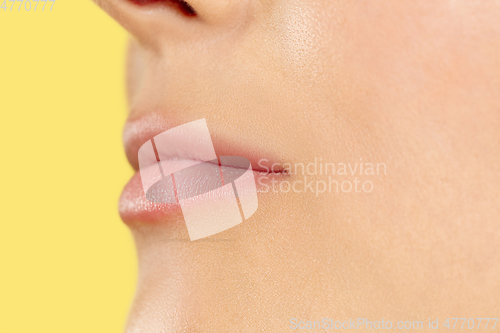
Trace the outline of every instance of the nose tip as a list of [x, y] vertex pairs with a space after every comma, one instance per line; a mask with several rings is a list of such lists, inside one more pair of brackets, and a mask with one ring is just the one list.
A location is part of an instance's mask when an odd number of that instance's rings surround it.
[[167, 44], [174, 41], [204, 38], [211, 35], [210, 31], [217, 35], [223, 31], [235, 30], [240, 25], [248, 22], [248, 16], [252, 8], [251, 4], [253, 0], [94, 0], [134, 36], [144, 45], [148, 45], [153, 48], [161, 48], [161, 44]]
[[172, 11], [177, 12], [187, 17], [197, 17], [198, 19], [211, 24], [222, 24], [232, 19], [235, 19], [239, 17], [243, 9], [247, 4], [249, 0], [125, 0], [138, 7], [145, 8], [149, 8], [150, 14], [153, 10], [153, 8], [165, 11]]
[[151, 5], [157, 3], [161, 5], [169, 7], [180, 12], [186, 16], [196, 16], [197, 14], [190, 4], [183, 0], [128, 0], [139, 6], [144, 6]]
[[196, 12], [199, 18], [207, 23], [216, 24], [223, 24], [232, 20], [236, 20], [240, 19], [242, 14], [248, 6], [247, 0], [189, 0], [189, 4]]

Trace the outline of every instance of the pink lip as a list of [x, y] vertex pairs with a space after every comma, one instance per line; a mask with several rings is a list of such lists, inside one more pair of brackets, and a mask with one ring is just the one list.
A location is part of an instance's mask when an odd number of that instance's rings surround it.
[[[180, 206], [176, 203], [159, 203], [153, 202], [147, 199], [143, 189], [140, 173], [136, 172], [124, 189], [121, 196], [119, 204], [119, 210], [123, 221], [128, 224], [138, 222], [144, 222], [148, 223], [159, 222], [172, 215], [180, 213]], [[153, 113], [144, 117], [127, 122], [125, 126], [123, 138], [127, 157], [130, 163], [136, 171], [138, 170], [138, 152], [140, 147], [146, 142], [161, 133], [177, 126], [181, 124], [175, 124], [161, 114]], [[249, 148], [245, 148], [233, 149], [228, 145], [219, 140], [214, 140], [214, 135], [212, 135], [212, 139], [217, 156], [241, 156], [250, 160], [253, 169], [258, 192], [262, 192], [263, 185], [272, 181], [279, 181], [283, 175], [278, 169], [271, 173], [264, 169], [259, 167], [259, 159], [255, 151]], [[189, 165], [197, 161], [197, 157], [191, 154], [186, 150], [180, 150], [170, 155], [171, 161], [166, 163], [177, 163], [183, 161]]]

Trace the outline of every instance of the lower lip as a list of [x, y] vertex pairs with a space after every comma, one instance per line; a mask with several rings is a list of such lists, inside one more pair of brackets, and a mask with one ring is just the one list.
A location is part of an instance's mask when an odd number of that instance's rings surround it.
[[[120, 198], [119, 205], [119, 209], [120, 215], [123, 221], [128, 224], [132, 224], [137, 222], [150, 223], [155, 223], [166, 220], [169, 216], [173, 216], [180, 213], [181, 209], [179, 203], [159, 203], [153, 202], [147, 199], [143, 189], [140, 172], [136, 172], [125, 187]], [[256, 184], [257, 192], [262, 193], [267, 191], [269, 184], [275, 183], [281, 179], [282, 174], [270, 173], [265, 173], [254, 171], [254, 175]], [[196, 181], [192, 183], [198, 184]]]

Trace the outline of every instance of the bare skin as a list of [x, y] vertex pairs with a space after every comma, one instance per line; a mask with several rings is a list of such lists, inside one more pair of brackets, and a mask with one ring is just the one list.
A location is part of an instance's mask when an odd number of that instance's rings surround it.
[[[209, 239], [222, 241], [171, 241], [188, 237], [181, 214], [175, 214], [157, 223], [129, 223], [136, 242], [140, 267], [138, 288], [126, 332], [284, 332], [290, 330], [290, 318], [305, 320], [364, 318], [375, 320], [423, 320], [454, 317], [499, 317], [500, 304], [500, 1], [459, 1], [215, 0], [187, 1], [198, 15], [189, 17], [175, 7], [157, 3], [141, 7], [124, 0], [99, 0], [98, 4], [131, 33], [127, 82], [131, 119], [153, 112], [163, 113], [178, 124], [206, 117], [214, 140], [220, 139], [245, 148], [249, 153], [279, 163], [309, 163], [318, 160], [335, 163], [385, 163], [387, 172], [357, 177], [373, 183], [373, 191], [341, 193], [259, 193], [259, 209], [251, 219]], [[302, 174], [285, 175], [290, 183], [304, 179]], [[310, 180], [324, 180], [325, 175], [311, 175]], [[338, 180], [354, 179], [350, 176], [338, 176]]]

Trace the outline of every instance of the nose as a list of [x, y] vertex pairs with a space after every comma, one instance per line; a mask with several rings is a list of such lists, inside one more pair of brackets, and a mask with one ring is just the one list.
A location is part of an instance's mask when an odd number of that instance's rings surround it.
[[234, 30], [248, 22], [253, 7], [252, 0], [94, 0], [100, 6], [143, 44], [151, 46], [160, 46], [161, 41], [183, 41], [201, 38], [205, 39], [210, 36], [217, 36], [230, 30]]

